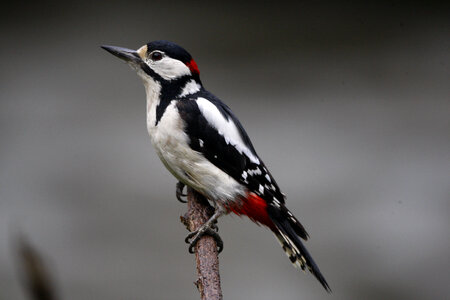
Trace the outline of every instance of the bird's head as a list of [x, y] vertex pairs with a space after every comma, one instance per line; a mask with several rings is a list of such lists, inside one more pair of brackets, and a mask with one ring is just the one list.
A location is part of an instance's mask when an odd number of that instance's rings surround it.
[[139, 75], [144, 81], [144, 83], [156, 83], [162, 85], [169, 84], [180, 80], [187, 81], [194, 80], [200, 85], [199, 70], [196, 63], [188, 52], [177, 44], [167, 41], [160, 40], [151, 42], [135, 50], [112, 46], [103, 45], [102, 48], [114, 55], [127, 62], [132, 68], [136, 70]]

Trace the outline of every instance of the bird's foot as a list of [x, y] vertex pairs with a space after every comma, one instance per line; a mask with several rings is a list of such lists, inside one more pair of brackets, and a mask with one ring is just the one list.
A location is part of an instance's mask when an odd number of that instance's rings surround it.
[[203, 225], [197, 230], [188, 234], [189, 235], [185, 238], [185, 242], [189, 244], [189, 250], [188, 248], [189, 253], [193, 254], [195, 246], [200, 239], [205, 235], [209, 235], [209, 236], [213, 237], [216, 242], [218, 250], [218, 253], [221, 253], [223, 249], [223, 242], [219, 234], [218, 233], [217, 221], [214, 223], [210, 224], [206, 223]]
[[226, 212], [222, 208], [217, 208], [213, 216], [199, 228], [193, 232], [192, 232], [185, 238], [185, 242], [189, 244], [189, 253], [194, 253], [194, 248], [197, 243], [204, 235], [208, 235], [214, 238], [216, 242], [218, 249], [218, 253], [222, 252], [223, 248], [223, 242], [218, 232], [217, 219]]
[[187, 195], [188, 194], [183, 194], [183, 189], [185, 188], [185, 184], [180, 181], [176, 184], [176, 198], [182, 203], [187, 203], [187, 200], [182, 199], [182, 197], [186, 197]]

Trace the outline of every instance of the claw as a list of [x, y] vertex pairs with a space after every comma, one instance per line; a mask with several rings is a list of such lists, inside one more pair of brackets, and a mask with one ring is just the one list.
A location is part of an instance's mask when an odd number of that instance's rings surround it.
[[194, 249], [197, 243], [204, 235], [208, 235], [212, 237], [213, 237], [216, 242], [218, 249], [218, 253], [221, 253], [223, 249], [223, 242], [220, 236], [215, 229], [208, 227], [205, 228], [201, 227], [200, 229], [196, 231], [191, 233], [185, 238], [185, 242], [189, 244], [188, 252], [192, 254], [195, 253]]
[[218, 233], [217, 219], [226, 212], [222, 209], [216, 209], [215, 213], [210, 219], [194, 232], [189, 233], [187, 237], [185, 238], [185, 242], [189, 244], [189, 253], [194, 254], [194, 248], [197, 243], [204, 235], [208, 235], [214, 238], [216, 242], [218, 249], [218, 253], [222, 252], [224, 243]]
[[215, 223], [211, 224], [210, 228], [216, 232], [218, 233], [219, 231], [219, 227], [217, 225], [217, 220]]
[[187, 203], [187, 201], [182, 199], [182, 197], [186, 197], [187, 195], [188, 194], [183, 194], [183, 190], [185, 186], [185, 184], [179, 181], [176, 185], [176, 198], [182, 203]]

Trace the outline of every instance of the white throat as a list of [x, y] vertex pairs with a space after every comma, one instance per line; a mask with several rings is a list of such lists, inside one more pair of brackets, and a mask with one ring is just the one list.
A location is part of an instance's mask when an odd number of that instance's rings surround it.
[[155, 81], [150, 77], [144, 73], [143, 75], [139, 74], [142, 78], [146, 94], [147, 128], [150, 131], [151, 128], [155, 126], [156, 116], [156, 108], [160, 101], [161, 85], [159, 82]]

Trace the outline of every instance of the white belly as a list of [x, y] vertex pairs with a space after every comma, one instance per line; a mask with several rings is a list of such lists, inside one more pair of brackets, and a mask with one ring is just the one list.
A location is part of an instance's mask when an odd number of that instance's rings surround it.
[[245, 195], [245, 188], [235, 180], [214, 165], [209, 161], [200, 153], [189, 148], [189, 139], [183, 130], [184, 125], [182, 120], [179, 115], [175, 105], [175, 101], [172, 101], [159, 121], [157, 126], [155, 126], [156, 112], [156, 107], [150, 108], [147, 112], [147, 124], [149, 135], [159, 157], [167, 168], [177, 179], [193, 188], [204, 195], [209, 199], [223, 204], [236, 201], [239, 195]]

